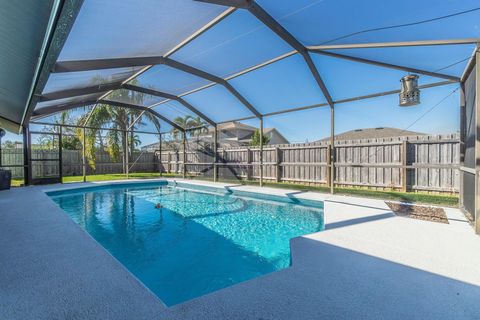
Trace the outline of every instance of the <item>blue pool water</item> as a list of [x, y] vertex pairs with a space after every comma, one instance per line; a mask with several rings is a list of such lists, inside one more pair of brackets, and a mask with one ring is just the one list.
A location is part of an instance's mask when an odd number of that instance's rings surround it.
[[[132, 272], [168, 306], [274, 271], [288, 267], [290, 263], [289, 238], [323, 230], [323, 204], [319, 202], [306, 202], [293, 199], [258, 195], [216, 192], [205, 189], [193, 189], [156, 183], [139, 185], [135, 184], [54, 192], [48, 194], [64, 211]], [[163, 204], [161, 209], [154, 208], [157, 203]]]

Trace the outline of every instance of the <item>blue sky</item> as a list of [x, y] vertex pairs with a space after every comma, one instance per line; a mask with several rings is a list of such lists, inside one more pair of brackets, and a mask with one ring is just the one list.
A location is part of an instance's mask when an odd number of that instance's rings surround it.
[[[418, 25], [364, 33], [331, 42], [331, 40], [358, 31], [413, 22], [437, 17], [475, 8], [480, 5], [477, 0], [412, 0], [398, 1], [304, 0], [293, 1], [261, 0], [257, 2], [262, 6], [304, 45], [316, 45], [324, 43], [355, 43], [480, 37], [480, 11]], [[170, 57], [221, 77], [226, 77], [243, 69], [293, 50], [246, 11], [239, 10]], [[398, 106], [398, 95], [336, 105], [336, 133], [361, 128], [386, 126], [433, 134], [458, 132], [459, 126], [459, 93], [456, 84], [422, 90], [422, 104], [405, 109]], [[167, 47], [159, 44], [152, 46], [152, 35], [142, 35], [143, 28], [152, 26], [152, 21], [140, 20], [144, 25], [133, 27], [130, 20], [115, 19], [117, 15], [127, 12], [133, 16], [137, 7], [132, 0], [121, 3], [106, 1], [94, 6], [87, 0], [60, 57], [76, 59], [91, 58], [96, 52], [103, 57], [150, 54], [156, 50], [161, 54]], [[231, 84], [262, 113], [270, 112], [326, 102], [301, 56], [295, 55], [276, 63], [230, 80]], [[334, 100], [398, 89], [404, 72], [366, 65], [312, 54], [313, 60]], [[446, 74], [460, 76], [467, 62], [456, 63], [469, 57], [474, 47], [470, 45], [455, 46], [343, 50], [336, 52], [432, 71], [440, 70]], [[288, 139], [295, 142], [312, 141], [327, 136], [330, 131], [329, 108], [320, 108], [265, 118], [265, 127], [275, 127]], [[185, 96], [186, 100], [217, 122], [252, 115], [249, 111], [221, 87], [216, 86]], [[138, 78], [139, 84], [175, 94], [187, 91], [204, 84], [204, 80], [164, 66], [153, 68]], [[219, 11], [212, 7], [199, 12], [208, 5], [196, 3], [194, 8], [178, 10], [180, 15], [195, 12], [204, 20]], [[165, 29], [169, 26], [179, 28], [180, 20], [184, 25], [186, 20], [180, 16], [175, 19], [169, 18], [168, 24], [162, 24], [164, 38], [173, 33]], [[173, 117], [175, 109], [185, 115], [185, 111], [171, 104], [154, 108], [159, 112]], [[155, 4], [160, 13], [163, 5], [172, 7], [175, 2], [168, 0]], [[122, 49], [130, 38], [135, 39], [135, 50]], [[421, 76], [420, 85], [443, 80]], [[97, 17], [107, 7], [120, 12]], [[107, 39], [100, 42], [94, 48], [87, 45], [98, 38]], [[122, 40], [114, 34], [130, 28]], [[145, 6], [138, 9], [140, 14], [157, 15], [146, 11]], [[145, 143], [153, 142], [157, 138], [145, 138]], [[258, 125], [258, 120], [250, 120], [247, 124]], [[173, 43], [170, 37], [165, 39], [165, 44]], [[188, 6], [187, 1], [180, 1], [180, 6]], [[16, 139], [11, 133], [6, 139]], [[193, 24], [201, 24], [197, 19]], [[91, 33], [93, 29], [102, 31]], [[432, 107], [436, 107], [425, 115]]]

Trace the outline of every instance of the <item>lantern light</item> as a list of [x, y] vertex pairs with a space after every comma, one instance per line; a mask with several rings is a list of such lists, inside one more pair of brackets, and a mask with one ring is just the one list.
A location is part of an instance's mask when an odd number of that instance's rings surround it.
[[399, 103], [400, 107], [405, 107], [412, 106], [420, 104], [420, 91], [418, 87], [418, 80], [419, 76], [414, 74], [405, 76], [400, 80], [401, 84], [401, 89]]

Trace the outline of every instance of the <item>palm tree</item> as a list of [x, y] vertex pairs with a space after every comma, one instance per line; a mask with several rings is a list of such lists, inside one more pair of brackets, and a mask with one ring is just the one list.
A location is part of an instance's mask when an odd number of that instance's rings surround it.
[[[97, 104], [90, 113], [89, 124], [95, 128], [100, 128], [107, 125], [111, 129], [116, 130], [108, 130], [106, 138], [106, 150], [112, 159], [117, 160], [120, 156], [122, 150], [126, 150], [127, 140], [134, 141], [133, 131], [128, 139], [125, 133], [128, 130], [132, 130], [145, 125], [144, 119], [151, 121], [159, 132], [160, 128], [160, 123], [158, 119], [150, 113], [134, 109], [117, 107], [106, 104]], [[143, 105], [144, 93], [135, 92], [121, 89], [114, 91], [108, 98], [112, 100], [120, 101], [138, 105]], [[95, 170], [95, 143], [100, 132], [100, 129], [89, 129], [85, 137], [86, 152], [89, 163]], [[122, 163], [123, 161], [123, 171], [126, 172], [127, 165], [125, 155], [123, 151]], [[83, 124], [88, 116], [87, 113], [79, 119], [79, 123]], [[77, 129], [77, 134], [83, 138], [83, 131]], [[131, 154], [134, 148], [133, 144], [129, 144], [130, 146], [129, 153]]]
[[[184, 128], [195, 128], [188, 132], [190, 136], [198, 136], [208, 131], [206, 122], [198, 116], [194, 117], [187, 115], [183, 117], [176, 117], [173, 121], [181, 127]], [[175, 128], [172, 128], [172, 134], [175, 139], [179, 139], [181, 135], [181, 131]]]
[[194, 118], [191, 118], [188, 122], [188, 127], [193, 129], [189, 131], [190, 135], [196, 138], [195, 140], [198, 146], [200, 138], [200, 136], [203, 134], [208, 132], [207, 124], [203, 119], [198, 116]]
[[[188, 115], [184, 116], [186, 117], [177, 117], [172, 121], [181, 127], [183, 128], [187, 128], [192, 117]], [[175, 128], [172, 128], [172, 135], [175, 140], [180, 140], [181, 136], [182, 138], [182, 133], [179, 129]]]
[[130, 146], [131, 145], [133, 150], [138, 146], [142, 145], [141, 144], [141, 140], [139, 136], [140, 135], [133, 135], [130, 141], [129, 142]]
[[191, 128], [195, 128], [190, 131], [192, 136], [198, 136], [204, 133], [208, 132], [207, 125], [207, 124], [203, 119], [198, 116], [194, 118], [190, 116], [190, 120], [188, 122], [188, 127]]

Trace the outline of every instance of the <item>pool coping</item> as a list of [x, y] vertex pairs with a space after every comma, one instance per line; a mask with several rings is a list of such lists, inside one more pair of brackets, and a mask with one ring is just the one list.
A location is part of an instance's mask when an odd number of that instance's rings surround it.
[[[72, 223], [77, 229], [75, 236], [78, 240], [90, 243], [85, 249], [86, 255], [101, 255], [101, 261], [114, 269], [116, 276], [121, 283], [135, 284], [131, 295], [136, 302], [129, 305], [129, 309], [135, 310], [136, 318], [155, 318], [159, 316], [175, 319], [182, 318], [208, 319], [212, 317], [247, 318], [259, 317], [281, 319], [295, 317], [301, 319], [314, 318], [308, 311], [301, 308], [308, 296], [299, 300], [295, 298], [289, 302], [299, 306], [298, 310], [286, 310], [284, 305], [289, 295], [275, 293], [279, 283], [296, 293], [298, 285], [310, 288], [310, 284], [302, 279], [316, 272], [309, 269], [319, 256], [325, 255], [334, 257], [344, 249], [366, 255], [424, 270], [444, 277], [457, 279], [464, 283], [480, 284], [480, 275], [473, 274], [471, 268], [477, 257], [470, 257], [468, 253], [477, 252], [480, 247], [480, 239], [474, 236], [472, 230], [464, 224], [457, 209], [445, 208], [452, 224], [445, 226], [438, 226], [432, 223], [393, 216], [382, 200], [329, 195], [312, 192], [301, 192], [293, 190], [267, 188], [178, 179], [161, 179], [147, 180], [139, 179], [29, 187], [0, 193], [0, 204], [4, 205], [5, 201], [21, 207], [14, 209], [10, 208], [10, 219], [16, 215], [41, 225], [45, 223], [38, 215], [28, 215], [29, 206], [22, 202], [22, 196], [32, 194], [29, 205], [38, 204], [37, 210], [48, 206], [49, 213], [62, 221], [57, 234], [46, 238], [50, 241], [61, 241], [62, 227], [72, 232]], [[45, 192], [126, 183], [156, 183], [160, 181], [176, 181], [220, 188], [232, 188], [249, 192], [287, 196], [293, 193], [295, 197], [326, 202], [325, 215], [326, 231], [291, 239], [292, 267], [228, 287], [172, 307], [168, 308], [126, 269], [79, 226], [66, 216], [60, 208], [54, 209], [51, 201]], [[436, 235], [441, 234], [447, 238], [443, 244], [446, 248], [442, 254], [449, 252], [457, 258], [455, 262], [449, 263], [434, 256], [433, 263], [420, 256], [409, 257], [399, 245], [399, 241], [407, 242], [411, 239], [403, 239], [399, 230], [410, 231], [412, 239], [418, 238], [422, 240], [422, 234]], [[53, 309], [44, 314], [38, 306], [31, 310], [37, 319], [50, 318], [53, 313], [78, 312], [79, 318], [99, 318], [126, 319], [134, 313], [127, 313], [122, 305], [110, 300], [111, 305], [91, 309], [86, 317], [85, 306], [73, 301], [59, 305], [52, 294]], [[345, 307], [345, 315], [372, 314], [373, 309], [356, 310]], [[92, 289], [93, 283], [84, 283], [83, 286], [70, 288], [79, 294]], [[336, 310], [332, 304], [321, 303], [313, 309], [321, 313], [320, 306], [326, 312]], [[322, 263], [318, 268], [336, 268], [341, 261]], [[456, 263], [464, 263], [468, 272], [460, 273], [456, 268]], [[395, 308], [384, 308], [382, 316], [393, 316]], [[66, 261], [60, 262], [66, 264], [71, 257], [68, 252], [60, 253]], [[32, 298], [28, 286], [20, 296]], [[10, 239], [5, 238], [3, 251], [7, 242], [19, 237], [14, 234], [9, 234]], [[465, 310], [472, 310], [471, 300], [466, 299]], [[25, 317], [25, 309], [15, 309], [16, 314]], [[334, 287], [330, 287], [332, 295], [343, 295]], [[422, 246], [437, 253], [434, 247], [422, 242]], [[455, 255], [465, 238], [467, 245]], [[24, 275], [18, 273], [18, 281], [23, 284]], [[70, 225], [58, 216], [65, 216], [71, 221]], [[323, 293], [311, 287], [320, 298]], [[45, 237], [44, 230], [29, 230], [34, 233], [39, 231]], [[39, 260], [43, 257], [28, 252]], [[6, 252], [16, 258], [15, 252]], [[453, 315], [447, 309], [444, 315]], [[290, 282], [293, 273], [295, 283]], [[99, 277], [100, 284], [106, 280]], [[80, 273], [85, 271], [79, 265]], [[78, 230], [85, 234], [80, 237]], [[48, 248], [56, 252], [58, 248]], [[64, 287], [72, 286], [67, 282]], [[45, 204], [45, 198], [51, 202]], [[354, 220], [353, 224], [345, 223]], [[61, 269], [53, 270], [62, 273]], [[13, 218], [12, 225], [17, 222]], [[332, 250], [332, 246], [339, 248]], [[465, 261], [467, 255], [470, 260]], [[352, 208], [356, 211], [353, 215]]]
[[164, 182], [170, 185], [176, 185], [188, 187], [199, 187], [199, 189], [192, 188], [193, 190], [204, 191], [211, 189], [210, 191], [222, 193], [229, 193], [241, 196], [251, 196], [260, 195], [278, 197], [278, 198], [307, 200], [320, 204], [323, 200], [307, 196], [301, 192], [290, 192], [273, 194], [270, 190], [265, 190], [271, 192], [261, 192], [257, 190], [247, 190], [239, 189], [238, 186], [233, 186], [228, 184], [222, 185], [214, 184], [216, 185], [211, 185], [199, 183], [193, 183], [190, 181], [174, 179], [154, 179], [146, 181], [141, 179], [137, 180], [125, 180], [115, 181], [115, 183], [104, 183], [102, 182], [77, 185], [77, 184], [70, 186], [68, 184], [58, 185], [53, 185], [53, 187], [46, 187], [43, 192], [50, 193], [72, 190], [92, 189], [113, 186], [143, 185], [147, 186], [151, 185], [154, 186]]

